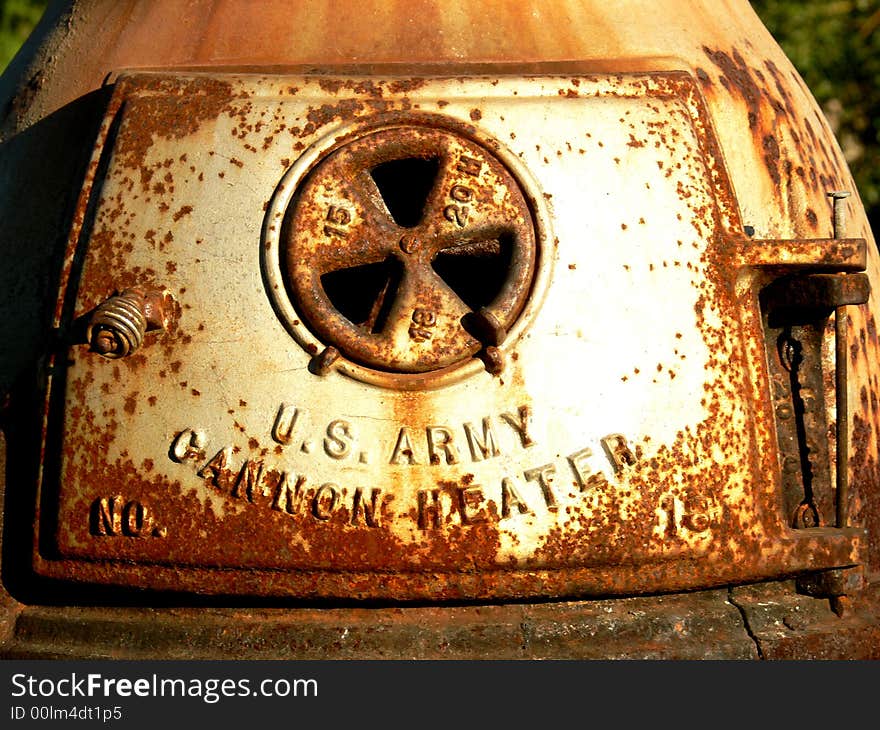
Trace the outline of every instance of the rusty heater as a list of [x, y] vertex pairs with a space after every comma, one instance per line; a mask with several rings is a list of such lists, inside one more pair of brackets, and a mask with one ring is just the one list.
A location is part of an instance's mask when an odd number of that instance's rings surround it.
[[880, 513], [877, 302], [878, 252], [844, 158], [811, 94], [745, 0], [571, 2], [296, 2], [97, 0], [55, 3], [2, 79], [2, 309], [0, 482], [4, 497], [0, 634], [4, 657], [580, 658], [872, 658], [880, 656]]

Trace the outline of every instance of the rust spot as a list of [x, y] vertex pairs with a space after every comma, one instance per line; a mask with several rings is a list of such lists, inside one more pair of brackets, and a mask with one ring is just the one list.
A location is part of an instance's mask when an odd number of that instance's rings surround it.
[[629, 140], [627, 143], [627, 147], [637, 148], [641, 148], [645, 146], [645, 142], [641, 140], [636, 139], [636, 138], [631, 132], [629, 135]]
[[181, 207], [178, 211], [174, 213], [172, 217], [175, 222], [179, 221], [183, 217], [191, 213], [194, 207], [187, 205]]
[[338, 119], [348, 119], [364, 108], [364, 102], [357, 99], [344, 99], [335, 104], [327, 104], [309, 110], [306, 115], [308, 122], [300, 132], [300, 136], [310, 136], [318, 129]]
[[124, 133], [118, 137], [117, 150], [123, 165], [139, 172], [143, 186], [147, 186], [155, 171], [143, 166], [148, 151], [157, 139], [174, 140], [195, 134], [205, 121], [215, 118], [227, 108], [234, 96], [230, 83], [209, 77], [180, 78], [143, 76], [133, 78], [130, 83], [136, 85], [141, 93], [128, 101], [127, 125]]
[[129, 415], [133, 415], [136, 411], [137, 403], [137, 399], [138, 393], [134, 392], [129, 395], [125, 398], [124, 408], [125, 412]]
[[750, 128], [755, 129], [760, 113], [760, 105], [763, 92], [761, 87], [756, 83], [751, 74], [749, 67], [735, 48], [732, 56], [720, 50], [712, 50], [704, 45], [703, 50], [706, 55], [722, 72], [727, 83], [727, 88], [734, 87], [746, 103], [748, 110], [748, 121]]
[[771, 135], [765, 135], [762, 142], [762, 145], [765, 152], [764, 157], [765, 163], [772, 179], [774, 183], [779, 184], [781, 180], [781, 176], [779, 170], [780, 153], [778, 144], [775, 137]]
[[43, 86], [45, 81], [45, 72], [41, 69], [35, 73], [20, 87], [16, 91], [15, 95], [11, 98], [4, 111], [4, 116], [6, 119], [23, 117], [30, 108], [37, 94]]

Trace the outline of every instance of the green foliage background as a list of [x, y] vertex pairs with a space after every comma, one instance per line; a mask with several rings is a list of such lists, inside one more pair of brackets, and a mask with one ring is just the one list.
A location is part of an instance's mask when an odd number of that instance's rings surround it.
[[852, 171], [875, 232], [880, 232], [880, 0], [752, 0], [752, 5], [798, 70], [822, 107], [839, 141]]
[[46, 6], [46, 0], [0, 0], [0, 71], [6, 68], [8, 64], [40, 18]]
[[[752, 0], [752, 5], [799, 71], [825, 112], [846, 156], [875, 231], [880, 231], [880, 0]], [[46, 5], [46, 0], [0, 0], [0, 70], [4, 69], [40, 17]]]

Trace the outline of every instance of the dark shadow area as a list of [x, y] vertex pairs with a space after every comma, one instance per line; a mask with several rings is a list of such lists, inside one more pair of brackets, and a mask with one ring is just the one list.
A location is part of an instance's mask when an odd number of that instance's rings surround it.
[[433, 188], [439, 172], [439, 158], [404, 158], [383, 163], [372, 169], [370, 173], [394, 221], [401, 227], [414, 227], [421, 222], [427, 199]]
[[332, 304], [346, 319], [372, 333], [380, 332], [384, 327], [402, 278], [403, 267], [400, 261], [392, 256], [382, 262], [342, 269], [324, 274], [321, 278], [321, 283], [325, 293]]
[[487, 306], [498, 296], [509, 276], [513, 250], [513, 243], [510, 237], [502, 235], [495, 239], [471, 243], [466, 243], [440, 252], [432, 262], [433, 269], [467, 306], [474, 310]]
[[[54, 596], [54, 589], [33, 574], [31, 566], [42, 443], [44, 407], [49, 379], [55, 401], [64, 396], [64, 354], [70, 342], [82, 336], [81, 322], [73, 323], [72, 312], [83, 255], [81, 241], [71, 265], [70, 288], [64, 294], [60, 329], [52, 328], [68, 237], [95, 140], [112, 90], [109, 86], [87, 95], [66, 106], [0, 145], [0, 174], [13, 178], [2, 181], [8, 196], [0, 205], [10, 223], [2, 242], [4, 260], [10, 262], [0, 270], [0, 338], [19, 344], [0, 355], [0, 392], [8, 391], [9, 401], [2, 424], [7, 443], [2, 558], [4, 587], [18, 600], [37, 603]], [[57, 486], [58, 453], [61, 425], [57, 416], [50, 415], [46, 428], [47, 449], [42, 478], [49, 488], [40, 495], [45, 506], [56, 496], [51, 485]], [[53, 536], [55, 527], [50, 518], [41, 525], [41, 549], [51, 549], [46, 536]], [[87, 209], [82, 232], [87, 232], [91, 226]], [[52, 514], [52, 510], [41, 508], [41, 518]]]
[[807, 528], [833, 524], [834, 513], [833, 488], [831, 481], [829, 440], [829, 424], [826, 419], [825, 380], [833, 375], [823, 372], [822, 351], [827, 325], [834, 309], [790, 304], [794, 292], [799, 291], [799, 277], [795, 276], [777, 278], [762, 289], [759, 297], [763, 316], [774, 413], [782, 467], [782, 506], [785, 522], [795, 528]]

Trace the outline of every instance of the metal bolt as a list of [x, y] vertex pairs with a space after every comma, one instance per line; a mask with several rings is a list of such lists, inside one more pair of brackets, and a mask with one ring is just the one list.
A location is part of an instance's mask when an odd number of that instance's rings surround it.
[[94, 339], [92, 345], [92, 349], [99, 354], [105, 356], [110, 355], [116, 351], [117, 347], [116, 339], [107, 331], [101, 331]]
[[840, 596], [835, 596], [830, 599], [831, 610], [840, 618], [845, 618], [852, 610], [852, 602], [850, 598], [844, 594]]
[[802, 351], [803, 347], [802, 343], [789, 336], [780, 343], [779, 349], [780, 359], [783, 366], [789, 372], [797, 370], [800, 365], [803, 361], [803, 356]]
[[417, 236], [413, 234], [406, 234], [401, 237], [400, 243], [400, 247], [405, 253], [410, 254], [417, 252], [421, 247], [421, 242]]
[[844, 203], [845, 199], [852, 194], [848, 191], [834, 191], [827, 193], [833, 202], [833, 238], [838, 239], [846, 237], [846, 207]]
[[332, 370], [334, 365], [341, 355], [340, 351], [336, 348], [332, 346], [328, 346], [314, 357], [311, 362], [309, 368], [312, 373], [316, 375], [323, 376], [328, 374]]
[[499, 375], [503, 370], [505, 365], [504, 354], [496, 347], [488, 345], [482, 353], [485, 366], [487, 371], [493, 375]]
[[818, 511], [812, 503], [802, 503], [796, 510], [793, 522], [794, 526], [799, 529], [818, 527], [819, 525]]
[[487, 345], [496, 347], [502, 344], [507, 336], [507, 330], [492, 312], [482, 307], [481, 309], [471, 314], [470, 318], [474, 336]]

